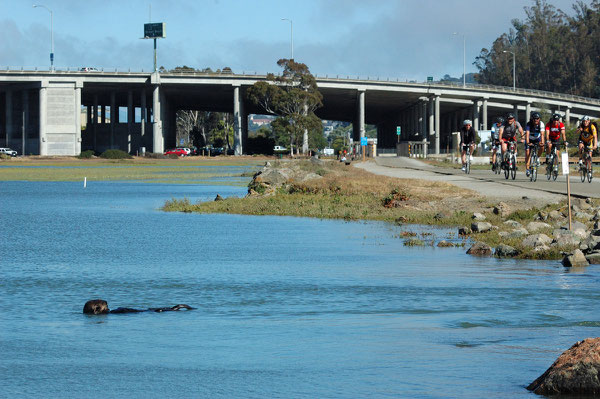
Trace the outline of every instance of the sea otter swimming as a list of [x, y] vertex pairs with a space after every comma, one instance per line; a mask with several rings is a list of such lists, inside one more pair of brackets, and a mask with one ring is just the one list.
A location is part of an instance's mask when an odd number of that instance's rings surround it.
[[174, 306], [170, 307], [151, 308], [143, 310], [139, 309], [128, 308], [124, 308], [120, 307], [111, 311], [108, 307], [107, 301], [99, 299], [90, 300], [85, 303], [83, 310], [83, 314], [91, 314], [95, 315], [102, 314], [114, 313], [118, 314], [123, 313], [134, 313], [151, 311], [155, 312], [174, 311], [178, 311], [182, 309], [189, 310], [196, 309], [185, 304], [178, 304]]

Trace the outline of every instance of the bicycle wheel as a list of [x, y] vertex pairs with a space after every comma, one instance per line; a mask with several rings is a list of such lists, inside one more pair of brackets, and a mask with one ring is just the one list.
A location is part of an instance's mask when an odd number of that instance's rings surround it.
[[[556, 166], [555, 165], [552, 173], [552, 177], [554, 181], [557, 179], [558, 173], [558, 167]], [[568, 176], [567, 177], [568, 179]]]
[[581, 165], [579, 169], [581, 181], [584, 182], [585, 182], [587, 175], [587, 171], [585, 166], [583, 165]]
[[533, 182], [537, 181], [537, 166], [534, 166], [531, 171], [531, 179]]
[[550, 157], [546, 163], [546, 174], [547, 180], [549, 180], [551, 179], [552, 169], [553, 168], [552, 161], [552, 157]]
[[468, 157], [465, 170], [466, 175], [470, 173], [471, 163], [470, 159]]
[[587, 161], [588, 165], [587, 170], [587, 175], [588, 181], [590, 184], [593, 178], [593, 168], [592, 163], [590, 158], [588, 157]]
[[510, 178], [509, 177], [510, 169], [509, 171], [509, 166], [507, 162], [505, 162], [504, 169], [505, 180], [506, 179]]
[[511, 168], [511, 176], [512, 180], [515, 180], [516, 174], [516, 166], [513, 162], [513, 164]]

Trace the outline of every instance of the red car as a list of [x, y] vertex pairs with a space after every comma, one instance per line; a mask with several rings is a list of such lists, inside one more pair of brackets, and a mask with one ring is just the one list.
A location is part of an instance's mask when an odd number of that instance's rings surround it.
[[188, 155], [187, 151], [186, 151], [182, 148], [176, 148], [174, 149], [170, 149], [166, 151], [165, 151], [164, 155], [168, 155], [173, 154], [180, 156], [184, 156]]

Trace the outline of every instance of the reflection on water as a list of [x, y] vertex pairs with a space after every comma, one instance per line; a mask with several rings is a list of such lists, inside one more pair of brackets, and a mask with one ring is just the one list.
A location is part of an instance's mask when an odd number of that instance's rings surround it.
[[[80, 183], [0, 182], [0, 210], [4, 227], [0, 232], [0, 349], [1, 397], [296, 397], [492, 397], [503, 398], [530, 395], [523, 387], [543, 372], [562, 351], [581, 338], [600, 335], [598, 271], [594, 266], [572, 274], [555, 262], [521, 262], [465, 256], [463, 248], [405, 247], [398, 235], [407, 228], [377, 223], [331, 221], [303, 218], [163, 213], [157, 210], [166, 199], [188, 197], [192, 202], [210, 200], [217, 196], [244, 196], [244, 187], [94, 182], [84, 190]], [[197, 311], [86, 316], [81, 313], [86, 299], [105, 298], [111, 307], [153, 307], [187, 303]], [[449, 232], [417, 227], [435, 233], [444, 240]]]

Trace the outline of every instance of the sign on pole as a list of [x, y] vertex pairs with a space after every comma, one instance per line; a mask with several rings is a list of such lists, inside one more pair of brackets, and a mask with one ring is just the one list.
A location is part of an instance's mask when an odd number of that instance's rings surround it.
[[165, 38], [166, 36], [166, 30], [165, 23], [147, 23], [145, 24], [144, 25], [144, 38]]
[[433, 82], [433, 77], [432, 76], [428, 76], [427, 78], [427, 82]]
[[361, 137], [361, 146], [367, 146], [368, 144], [368, 138], [366, 137]]
[[401, 134], [401, 126], [397, 126], [396, 132], [399, 137]]
[[566, 151], [561, 154], [562, 168], [562, 174], [565, 175], [569, 175], [569, 166], [568, 155], [566, 152]]

